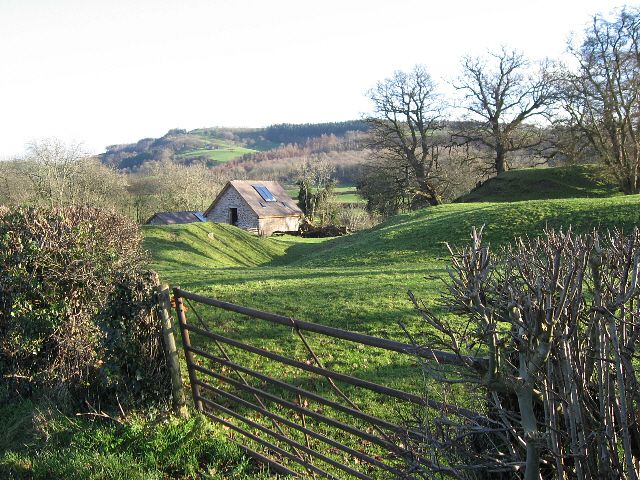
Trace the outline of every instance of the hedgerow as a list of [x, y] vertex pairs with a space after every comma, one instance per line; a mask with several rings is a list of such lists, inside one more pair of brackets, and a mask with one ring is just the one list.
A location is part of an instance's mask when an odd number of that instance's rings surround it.
[[145, 269], [146, 260], [137, 226], [121, 215], [93, 208], [76, 207], [72, 208], [21, 208], [0, 210], [0, 372], [6, 380], [4, 395], [54, 394], [72, 404], [98, 402], [102, 408], [109, 403], [134, 403], [165, 398], [169, 391], [158, 324], [154, 321], [151, 276]]

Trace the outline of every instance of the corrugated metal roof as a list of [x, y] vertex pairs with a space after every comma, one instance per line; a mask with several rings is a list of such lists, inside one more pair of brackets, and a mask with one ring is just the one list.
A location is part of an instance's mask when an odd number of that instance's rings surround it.
[[[242, 197], [259, 218], [270, 217], [297, 216], [302, 216], [303, 212], [278, 182], [272, 181], [242, 180], [234, 180], [229, 182], [214, 201], [210, 207], [206, 210], [205, 215], [208, 215], [211, 210], [218, 200], [225, 192], [229, 188], [234, 188]], [[254, 186], [263, 186], [267, 188], [275, 198], [275, 201], [265, 201]]]

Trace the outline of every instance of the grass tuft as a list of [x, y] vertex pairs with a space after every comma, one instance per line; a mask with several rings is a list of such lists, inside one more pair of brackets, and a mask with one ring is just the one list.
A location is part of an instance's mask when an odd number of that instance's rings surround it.
[[[108, 420], [66, 415], [52, 408], [47, 408], [26, 401], [0, 409], [0, 417], [8, 430], [30, 432], [29, 439], [14, 437], [12, 445], [7, 443], [6, 432], [0, 452], [0, 478], [15, 479], [85, 479], [150, 480], [170, 478], [182, 479], [191, 478], [224, 479], [258, 478], [262, 476], [243, 457], [239, 449], [202, 416], [197, 415], [186, 421], [174, 418], [149, 420], [141, 417], [131, 418], [122, 424]], [[25, 429], [25, 423], [32, 425]]]

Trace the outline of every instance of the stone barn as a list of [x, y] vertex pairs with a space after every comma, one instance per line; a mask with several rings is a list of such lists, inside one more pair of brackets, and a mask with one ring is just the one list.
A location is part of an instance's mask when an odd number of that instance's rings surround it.
[[285, 191], [279, 183], [272, 181], [255, 181], [235, 180], [227, 183], [223, 189], [204, 214], [207, 219], [214, 222], [230, 224], [263, 236], [269, 236], [275, 232], [293, 232], [298, 231], [303, 213], [292, 198]]

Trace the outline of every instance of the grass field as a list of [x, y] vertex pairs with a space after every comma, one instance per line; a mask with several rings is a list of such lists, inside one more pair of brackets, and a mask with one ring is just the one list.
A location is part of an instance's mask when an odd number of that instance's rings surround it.
[[598, 198], [622, 195], [613, 179], [609, 178], [600, 165], [574, 165], [565, 167], [547, 168], [533, 168], [508, 171], [487, 181], [478, 188], [460, 198], [459, 202], [504, 202], [533, 200], [557, 198]]
[[355, 186], [343, 186], [334, 188], [336, 193], [334, 201], [337, 203], [348, 204], [365, 204], [366, 200], [358, 194]]
[[[619, 227], [627, 230], [640, 223], [640, 196], [483, 203], [450, 204], [397, 216], [371, 230], [340, 238], [309, 241], [293, 237], [263, 239], [255, 237], [236, 243], [233, 255], [218, 246], [204, 247], [212, 236], [218, 242], [235, 232], [231, 227], [209, 224], [194, 226], [153, 227], [145, 230], [147, 245], [156, 260], [155, 267], [165, 281], [205, 295], [301, 319], [407, 342], [398, 322], [402, 322], [416, 334], [423, 328], [406, 294], [409, 289], [442, 315], [437, 303], [447, 262], [446, 242], [459, 246], [467, 242], [471, 228], [485, 225], [485, 235], [495, 249], [507, 244], [516, 236], [538, 236], [546, 227], [567, 228], [570, 224], [575, 231]], [[419, 394], [425, 385], [412, 357], [366, 348], [356, 348], [350, 343], [308, 335], [309, 341], [330, 369]], [[225, 335], [276, 352], [286, 352], [301, 361], [308, 355], [291, 329], [274, 327], [270, 324], [193, 305], [208, 326]], [[328, 388], [318, 386], [311, 378], [231, 349], [231, 356], [256, 369], [305, 386], [313, 386], [330, 395]], [[368, 392], [356, 391], [347, 387], [346, 391], [356, 403], [370, 413], [396, 420], [400, 412], [397, 403]], [[213, 346], [204, 341], [200, 346], [210, 350]], [[194, 312], [186, 314], [195, 322]]]
[[[334, 203], [347, 204], [366, 204], [366, 200], [357, 193], [356, 185], [351, 185], [349, 186], [340, 186], [334, 188], [335, 195], [333, 199]], [[285, 190], [292, 198], [296, 199], [299, 192], [298, 186], [286, 186]]]
[[254, 478], [266, 478], [243, 458], [238, 448], [228, 442], [223, 432], [215, 427], [202, 416], [196, 415], [186, 421], [149, 415], [128, 418], [121, 422], [83, 416], [64, 415], [54, 404], [27, 401], [0, 407], [0, 421], [3, 427], [0, 433], [0, 478], [10, 480], [64, 480], [68, 479], [97, 480], [163, 480], [168, 478], [221, 480]]
[[206, 138], [207, 141], [216, 148], [208, 149], [201, 149], [185, 151], [178, 154], [178, 158], [183, 159], [187, 159], [195, 157], [203, 157], [211, 162], [220, 163], [224, 163], [241, 157], [246, 154], [256, 152], [257, 150], [244, 147], [233, 142], [215, 139]]
[[[472, 227], [485, 225], [486, 237], [495, 248], [509, 242], [517, 236], [541, 234], [546, 226], [556, 228], [572, 226], [577, 231], [620, 226], [628, 229], [640, 223], [640, 198], [635, 195], [608, 198], [541, 200], [522, 203], [497, 203], [450, 204], [397, 216], [373, 229], [334, 239], [301, 239], [294, 237], [259, 238], [225, 225], [204, 224], [161, 227], [145, 227], [146, 244], [155, 259], [154, 266], [166, 282], [205, 294], [285, 314], [371, 333], [394, 328], [395, 319], [413, 317], [406, 295], [407, 288], [411, 288], [431, 298], [438, 294], [437, 282], [423, 277], [443, 273], [446, 262], [445, 241], [458, 246], [465, 243]], [[304, 291], [304, 300], [298, 293]]]
[[[492, 202], [449, 204], [397, 216], [371, 230], [335, 239], [304, 240], [294, 237], [264, 239], [250, 236], [228, 226], [208, 224], [193, 226], [147, 227], [145, 233], [148, 247], [156, 260], [155, 267], [165, 281], [205, 295], [305, 320], [401, 341], [408, 341], [397, 322], [402, 322], [416, 334], [423, 328], [407, 296], [409, 289], [442, 315], [437, 303], [447, 262], [446, 242], [455, 245], [466, 244], [472, 227], [485, 226], [485, 236], [496, 250], [516, 237], [541, 235], [546, 227], [559, 228], [572, 227], [576, 232], [617, 227], [629, 229], [640, 223], [640, 196], [615, 196], [615, 190], [590, 176], [590, 166], [571, 169], [526, 170], [522, 172], [508, 172], [507, 188], [492, 188]], [[424, 384], [412, 358], [371, 349], [358, 349], [347, 343], [310, 335], [309, 341], [331, 369], [419, 394]], [[291, 330], [197, 306], [198, 313], [209, 326], [226, 335], [277, 352], [285, 352], [299, 359], [306, 359], [306, 353]], [[353, 400], [372, 414], [398, 416], [397, 405], [374, 394], [347, 389]], [[232, 355], [255, 368], [304, 385], [312, 380], [289, 369], [265, 363], [233, 349]], [[541, 179], [554, 179], [546, 194], [552, 200], [507, 201], [533, 195], [522, 188], [527, 180], [540, 185]], [[562, 198], [573, 194], [583, 198]]]
[[[205, 295], [293, 317], [396, 340], [407, 341], [397, 322], [401, 321], [416, 333], [423, 328], [406, 294], [409, 289], [439, 313], [438, 300], [447, 263], [446, 242], [457, 246], [467, 243], [472, 226], [485, 226], [485, 236], [495, 251], [519, 236], [538, 236], [548, 227], [581, 230], [620, 228], [629, 230], [640, 223], [640, 196], [619, 196], [610, 184], [598, 182], [587, 166], [567, 170], [553, 169], [510, 172], [502, 183], [484, 185], [489, 202], [447, 204], [394, 217], [372, 229], [336, 239], [304, 239], [289, 236], [260, 238], [231, 226], [208, 223], [143, 227], [146, 247], [163, 282]], [[142, 418], [120, 425], [59, 417], [45, 436], [39, 431], [38, 420], [42, 414], [26, 402], [21, 418], [8, 409], [0, 410], [0, 422], [7, 426], [0, 436], [0, 477], [7, 472], [19, 472], [12, 478], [188, 478], [194, 468], [212, 472], [202, 478], [254, 478], [263, 474], [252, 472], [248, 463], [223, 440], [226, 431], [203, 421], [163, 423]], [[421, 394], [424, 381], [412, 358], [311, 335], [307, 338], [328, 368]], [[308, 356], [292, 330], [194, 305], [189, 305], [188, 320], [196, 322], [196, 311], [212, 330], [304, 361]], [[293, 369], [271, 366], [230, 348], [231, 357], [301, 386], [328, 390], [308, 375], [295, 375]], [[397, 405], [369, 392], [347, 390], [353, 401], [371, 413], [393, 418], [399, 414]], [[545, 195], [553, 199], [518, 201], [537, 193], [525, 185], [543, 179], [554, 182]], [[187, 447], [171, 456], [171, 447], [181, 443], [181, 436], [206, 443], [190, 455]], [[54, 472], [54, 477], [44, 475], [47, 468]], [[201, 343], [207, 350], [214, 346]]]

